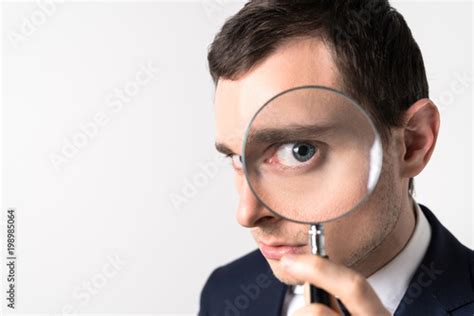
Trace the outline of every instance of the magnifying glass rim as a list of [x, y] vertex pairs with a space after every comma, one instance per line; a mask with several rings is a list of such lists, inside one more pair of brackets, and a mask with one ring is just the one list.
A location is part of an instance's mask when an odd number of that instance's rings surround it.
[[[242, 165], [246, 180], [253, 194], [262, 205], [276, 215], [282, 218], [296, 223], [307, 224], [321, 224], [340, 219], [350, 214], [362, 204], [365, 203], [374, 190], [378, 183], [382, 168], [382, 164], [381, 162], [374, 179], [374, 184], [360, 201], [351, 209], [341, 215], [324, 221], [316, 222], [311, 222], [292, 219], [282, 215], [275, 211], [262, 200], [252, 185], [247, 167], [246, 152], [246, 147], [249, 134], [254, 121], [261, 111], [270, 103], [275, 99], [283, 95], [296, 90], [309, 89], [315, 89], [329, 91], [334, 93], [348, 100], [359, 109], [362, 114], [367, 118], [375, 133], [375, 138], [374, 142], [382, 146], [382, 145], [379, 133], [369, 114], [351, 97], [336, 89], [330, 87], [318, 85], [304, 85], [287, 89], [277, 94], [265, 102], [253, 116], [248, 124], [244, 134], [244, 138], [242, 146]], [[380, 161], [383, 162], [383, 149], [380, 152]]]

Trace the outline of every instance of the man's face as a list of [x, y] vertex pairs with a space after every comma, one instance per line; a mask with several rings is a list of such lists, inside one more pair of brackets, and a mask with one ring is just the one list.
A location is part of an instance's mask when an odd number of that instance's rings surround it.
[[[253, 115], [268, 99], [281, 92], [293, 87], [305, 85], [318, 85], [332, 87], [341, 90], [340, 77], [329, 50], [319, 39], [296, 39], [283, 45], [261, 63], [236, 80], [219, 79], [215, 96], [216, 118], [216, 144], [233, 153], [237, 158], [241, 153], [244, 131]], [[367, 203], [363, 207], [343, 218], [325, 225], [326, 239], [326, 248], [331, 260], [355, 267], [367, 260], [392, 230], [397, 220], [401, 208], [403, 188], [407, 183], [398, 176], [397, 160], [399, 155], [391, 143], [384, 151], [384, 166], [377, 186]], [[250, 189], [238, 159], [234, 159], [235, 182], [240, 198], [237, 214], [237, 220], [242, 226], [251, 228], [253, 236], [276, 276], [285, 283], [293, 284], [294, 280], [286, 277], [280, 265], [279, 259], [286, 253], [309, 253], [308, 225], [299, 224], [284, 220], [271, 212], [260, 204]]]

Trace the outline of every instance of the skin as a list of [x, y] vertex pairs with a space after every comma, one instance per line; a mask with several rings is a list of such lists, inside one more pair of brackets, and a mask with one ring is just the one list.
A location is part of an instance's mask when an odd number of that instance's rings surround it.
[[[323, 85], [341, 90], [341, 77], [333, 60], [330, 49], [320, 40], [315, 38], [295, 38], [280, 46], [268, 57], [244, 74], [233, 80], [222, 78], [218, 80], [215, 96], [216, 124], [216, 146], [232, 157], [235, 174], [235, 183], [240, 199], [236, 215], [239, 224], [250, 229], [257, 244], [277, 241], [286, 245], [301, 246], [297, 254], [287, 255], [279, 260], [267, 259], [276, 277], [286, 284], [300, 284], [309, 282], [327, 290], [331, 294], [339, 297], [353, 315], [379, 315], [388, 314], [379, 299], [365, 279], [393, 259], [403, 248], [411, 237], [416, 223], [412, 201], [408, 191], [408, 180], [422, 171], [428, 162], [435, 146], [439, 128], [439, 111], [430, 99], [417, 100], [404, 114], [402, 127], [391, 128], [390, 141], [384, 145], [384, 162], [379, 182], [366, 204], [361, 208], [338, 220], [325, 224], [326, 246], [330, 261], [310, 255], [308, 240], [308, 226], [284, 220], [261, 205], [250, 190], [238, 159], [241, 154], [242, 140], [245, 129], [253, 114], [270, 98], [283, 90], [302, 85]], [[311, 304], [299, 311], [297, 315], [331, 315], [337, 312], [318, 304]]]

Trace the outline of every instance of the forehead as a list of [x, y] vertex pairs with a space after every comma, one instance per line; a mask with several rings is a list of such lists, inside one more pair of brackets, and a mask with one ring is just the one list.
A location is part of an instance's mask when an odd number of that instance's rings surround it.
[[224, 144], [236, 153], [240, 153], [243, 135], [250, 120], [255, 113], [265, 102], [278, 93], [290, 88], [303, 85], [320, 85], [338, 88], [338, 74], [329, 49], [321, 40], [313, 38], [294, 39], [281, 46], [272, 54], [237, 80], [219, 79], [215, 95], [215, 107], [216, 143]]

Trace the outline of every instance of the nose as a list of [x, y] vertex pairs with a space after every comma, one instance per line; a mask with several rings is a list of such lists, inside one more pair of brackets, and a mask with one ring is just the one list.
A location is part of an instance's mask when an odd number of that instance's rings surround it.
[[242, 226], [250, 228], [257, 226], [260, 222], [268, 220], [275, 219], [274, 215], [260, 203], [253, 193], [245, 179], [240, 179], [239, 183], [240, 187], [239, 190], [240, 198], [236, 216], [238, 223]]

